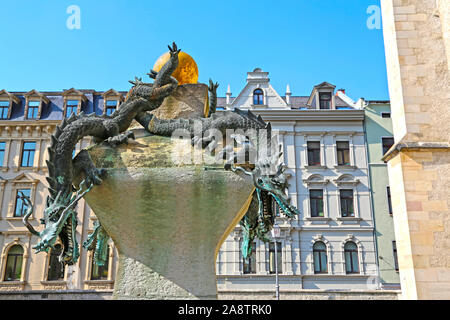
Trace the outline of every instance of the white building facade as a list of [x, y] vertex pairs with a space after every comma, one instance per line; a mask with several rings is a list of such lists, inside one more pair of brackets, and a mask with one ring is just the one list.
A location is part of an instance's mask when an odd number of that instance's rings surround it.
[[[273, 130], [278, 132], [280, 142], [283, 146], [284, 162], [288, 166], [289, 196], [300, 211], [300, 216], [292, 220], [282, 217], [276, 219], [282, 231], [278, 246], [278, 266], [281, 292], [302, 292], [310, 290], [326, 291], [333, 290], [349, 290], [364, 291], [377, 289], [376, 249], [374, 239], [374, 226], [370, 194], [366, 145], [364, 133], [364, 111], [356, 109], [342, 98], [346, 93], [342, 90], [335, 92], [335, 86], [325, 82], [313, 88], [310, 96], [292, 96], [288, 85], [285, 96], [280, 96], [270, 84], [269, 73], [256, 69], [248, 73], [247, 84], [237, 97], [233, 98], [229, 88], [225, 98], [219, 98], [217, 110], [247, 109], [271, 122]], [[246, 293], [272, 291], [275, 287], [274, 264], [274, 243], [265, 243], [257, 239], [254, 245], [255, 251], [249, 261], [243, 261], [240, 246], [242, 239], [242, 229], [237, 225], [219, 250], [216, 266], [219, 292], [223, 294], [238, 292]]]

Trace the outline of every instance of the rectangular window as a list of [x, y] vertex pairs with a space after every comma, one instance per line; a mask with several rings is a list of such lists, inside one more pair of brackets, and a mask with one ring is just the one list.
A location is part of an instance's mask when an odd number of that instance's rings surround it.
[[110, 100], [106, 101], [106, 115], [111, 115], [116, 110], [118, 103], [118, 101], [116, 100]]
[[382, 138], [382, 141], [383, 155], [393, 146], [394, 142], [394, 138], [392, 137], [385, 137], [387, 138]]
[[21, 217], [25, 215], [26, 211], [28, 208], [25, 202], [20, 198], [19, 199], [20, 192], [24, 194], [26, 196], [30, 198], [31, 193], [31, 189], [18, 189], [16, 192], [16, 199], [15, 206], [14, 217]]
[[381, 114], [382, 118], [391, 118], [391, 113], [389, 112], [382, 112]]
[[66, 106], [66, 118], [69, 118], [72, 114], [73, 112], [76, 116], [77, 113], [79, 101], [77, 100], [68, 100]]
[[331, 109], [331, 93], [319, 93], [320, 109]]
[[8, 119], [8, 114], [9, 106], [10, 102], [8, 101], [0, 101], [0, 119], [5, 120], [3, 119]]
[[92, 260], [91, 268], [91, 280], [108, 280], [108, 275], [109, 259], [109, 255], [110, 249], [108, 245], [106, 255], [107, 259], [104, 265], [102, 266], [97, 265], [94, 261], [94, 257]]
[[319, 165], [321, 164], [320, 157], [320, 142], [307, 142], [308, 158], [308, 165], [310, 166]]
[[247, 260], [245, 259], [243, 259], [243, 273], [246, 274], [255, 274], [256, 272], [256, 242], [252, 243], [252, 251], [250, 255]]
[[272, 207], [273, 213], [274, 213], [276, 217], [280, 217], [280, 210], [279, 206], [274, 199], [272, 202]]
[[337, 144], [337, 157], [338, 165], [350, 165], [350, 155], [349, 142], [338, 141]]
[[387, 196], [388, 206], [389, 214], [393, 214], [392, 206], [391, 197], [390, 187], [388, 185], [387, 190]]
[[30, 101], [28, 104], [27, 119], [37, 119], [38, 117], [38, 115], [40, 103], [39, 101]]
[[310, 199], [311, 213], [311, 217], [324, 217], [323, 204], [323, 190], [310, 190]]
[[24, 142], [23, 146], [22, 155], [21, 166], [24, 167], [32, 167], [34, 162], [34, 158], [36, 145], [36, 142]]
[[396, 243], [396, 241], [392, 241], [393, 251], [394, 263], [395, 271], [399, 271], [398, 258]]
[[[275, 267], [275, 246], [273, 242], [272, 241], [269, 245], [269, 271], [272, 275], [276, 272]], [[281, 242], [277, 242], [277, 256], [276, 254], [277, 260], [277, 265], [278, 273], [282, 273], [282, 251]]]
[[53, 281], [62, 280], [64, 279], [64, 275], [65, 267], [63, 263], [59, 261], [59, 257], [62, 252], [62, 247], [60, 244], [56, 244], [51, 250], [49, 263], [48, 267], [47, 280], [49, 281]]
[[353, 202], [354, 204], [353, 197], [353, 190], [349, 189], [351, 190], [340, 190], [341, 215], [343, 217], [354, 217], [354, 207]]
[[4, 161], [6, 146], [6, 142], [0, 142], [0, 167], [3, 167], [4, 165]]

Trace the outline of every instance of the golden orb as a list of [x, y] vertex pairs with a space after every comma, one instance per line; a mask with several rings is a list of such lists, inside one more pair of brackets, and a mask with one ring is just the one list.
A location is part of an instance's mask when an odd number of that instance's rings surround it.
[[[194, 59], [190, 55], [186, 53], [181, 51], [178, 56], [179, 60], [178, 66], [175, 70], [172, 75], [176, 79], [177, 79], [180, 85], [189, 83], [194, 84], [198, 82], [198, 68], [196, 63]], [[164, 65], [170, 58], [170, 53], [168, 52], [159, 57], [153, 66], [153, 70], [159, 72]]]

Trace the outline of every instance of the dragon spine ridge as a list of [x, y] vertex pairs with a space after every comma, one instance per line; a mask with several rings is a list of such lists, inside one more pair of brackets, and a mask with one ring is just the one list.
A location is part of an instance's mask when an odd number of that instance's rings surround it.
[[261, 116], [257, 116], [250, 111], [244, 111], [237, 108], [233, 110], [225, 111], [218, 113], [213, 113], [210, 117], [206, 118], [182, 119], [171, 119], [167, 120], [154, 117], [151, 119], [146, 127], [149, 132], [156, 135], [167, 136], [171, 136], [176, 129], [184, 129], [189, 131], [193, 136], [195, 128], [194, 126], [196, 122], [201, 122], [203, 132], [210, 129], [215, 129], [219, 130], [224, 134], [227, 129], [257, 129], [255, 130], [264, 129], [270, 129], [270, 123], [265, 123]]
[[[82, 112], [77, 116], [73, 113], [68, 119], [64, 118], [62, 122], [51, 136], [51, 142], [48, 148], [49, 158], [46, 162], [48, 167], [49, 173], [46, 179], [49, 185], [49, 194], [41, 223], [45, 225], [44, 231], [37, 232], [28, 221], [32, 211], [32, 204], [22, 220], [31, 233], [42, 239], [34, 248], [36, 252], [47, 251], [54, 246], [58, 235], [63, 243], [64, 250], [60, 257], [60, 261], [70, 265], [77, 261], [79, 254], [76, 239], [75, 229], [77, 224], [76, 213], [73, 209], [82, 196], [91, 189], [93, 185], [100, 185], [106, 170], [96, 169], [86, 149], [80, 151], [75, 159], [72, 159], [73, 150], [78, 142], [85, 136], [92, 136], [96, 142], [105, 141], [113, 146], [128, 142], [128, 138], [135, 138], [132, 132], [126, 132], [133, 119], [146, 112], [158, 108], [167, 96], [171, 94], [177, 87], [178, 81], [170, 76], [178, 65], [178, 53], [180, 52], [174, 43], [173, 48], [169, 47], [171, 57], [159, 72], [152, 71], [148, 75], [155, 80], [153, 84], [144, 83], [139, 79], [130, 82], [134, 85], [126, 101], [111, 115], [98, 115], [94, 113], [87, 115]], [[86, 177], [78, 188], [77, 195], [72, 198], [74, 172], [80, 173], [84, 172]], [[26, 203], [31, 203], [28, 198]], [[87, 190], [83, 190], [87, 184]]]

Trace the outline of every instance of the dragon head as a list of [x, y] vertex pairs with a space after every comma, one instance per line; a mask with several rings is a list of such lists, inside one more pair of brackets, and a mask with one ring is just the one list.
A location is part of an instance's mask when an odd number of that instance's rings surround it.
[[76, 228], [77, 224], [76, 211], [73, 210], [78, 201], [92, 188], [92, 184], [84, 191], [85, 181], [80, 184], [80, 190], [73, 197], [71, 191], [59, 191], [55, 197], [48, 196], [44, 212], [44, 217], [39, 221], [46, 226], [41, 232], [36, 231], [32, 225], [28, 221], [33, 209], [31, 201], [28, 197], [21, 195], [21, 197], [27, 204], [28, 209], [23, 218], [23, 222], [30, 232], [40, 238], [40, 240], [37, 245], [32, 248], [36, 250], [36, 253], [41, 252], [48, 252], [50, 248], [53, 248], [59, 236], [63, 246], [63, 251], [58, 259], [65, 264], [72, 265], [78, 260], [79, 254], [79, 250], [76, 235]]
[[290, 204], [291, 199], [286, 193], [288, 187], [287, 178], [284, 172], [287, 167], [283, 164], [279, 164], [275, 174], [264, 174], [264, 170], [261, 170], [261, 167], [256, 166], [252, 173], [255, 186], [262, 197], [261, 203], [264, 207], [264, 211], [271, 211], [275, 202], [282, 213], [291, 218], [292, 218], [299, 213], [298, 209], [294, 206]]
[[235, 172], [240, 171], [252, 177], [255, 187], [255, 191], [251, 202], [249, 208], [240, 223], [243, 230], [244, 239], [242, 245], [242, 252], [245, 259], [251, 254], [251, 244], [256, 236], [263, 241], [270, 241], [266, 238], [266, 234], [272, 229], [276, 217], [275, 204], [279, 207], [280, 213], [284, 213], [289, 218], [294, 218], [295, 215], [299, 215], [299, 210], [294, 206], [290, 204], [290, 197], [286, 194], [288, 187], [287, 178], [285, 172], [286, 166], [282, 163], [278, 164], [279, 159], [282, 155], [281, 146], [279, 152], [274, 152], [269, 156], [263, 156], [258, 159], [253, 170], [247, 171], [242, 167], [230, 167]]

